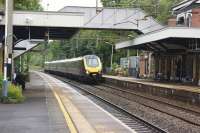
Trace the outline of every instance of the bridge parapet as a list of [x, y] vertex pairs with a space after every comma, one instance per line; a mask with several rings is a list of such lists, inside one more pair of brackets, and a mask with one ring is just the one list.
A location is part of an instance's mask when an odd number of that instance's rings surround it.
[[[16, 26], [32, 26], [49, 27], [82, 27], [84, 23], [83, 22], [83, 16], [84, 14], [80, 12], [44, 12], [34, 11], [36, 12], [30, 11], [14, 11], [13, 18], [13, 25]], [[5, 20], [4, 16], [3, 19], [0, 23], [0, 25], [4, 25], [5, 21]]]

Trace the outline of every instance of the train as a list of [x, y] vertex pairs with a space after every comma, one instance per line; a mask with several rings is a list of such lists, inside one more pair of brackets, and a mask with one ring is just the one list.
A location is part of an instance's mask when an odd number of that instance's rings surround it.
[[49, 62], [45, 62], [45, 64], [44, 71], [48, 73], [66, 77], [72, 79], [86, 82], [91, 83], [96, 83], [101, 81], [102, 77], [102, 65], [101, 61], [99, 57], [95, 55], [86, 55], [81, 57], [69, 59], [59, 60]]

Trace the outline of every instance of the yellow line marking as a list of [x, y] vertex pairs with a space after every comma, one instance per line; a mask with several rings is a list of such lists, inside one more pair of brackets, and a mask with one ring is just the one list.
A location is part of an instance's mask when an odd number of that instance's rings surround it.
[[57, 100], [61, 110], [64, 116], [66, 121], [71, 133], [78, 133], [74, 124], [70, 116], [66, 110], [60, 98], [56, 92], [54, 91], [53, 90], [54, 96], [55, 96]]
[[[47, 81], [47, 83], [51, 89], [56, 99], [63, 114], [68, 127], [71, 133], [78, 133], [78, 132], [75, 125], [74, 124], [70, 116], [66, 110], [63, 103], [62, 102], [62, 101], [57, 93], [52, 89], [52, 85]], [[44, 80], [46, 80], [43, 76], [38, 73]]]

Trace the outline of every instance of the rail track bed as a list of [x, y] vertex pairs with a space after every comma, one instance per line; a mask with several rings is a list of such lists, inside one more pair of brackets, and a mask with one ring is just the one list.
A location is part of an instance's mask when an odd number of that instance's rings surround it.
[[[129, 126], [134, 129], [138, 132], [174, 132], [189, 133], [187, 132], [196, 133], [200, 133], [200, 111], [192, 108], [190, 109], [179, 106], [176, 106], [176, 104], [172, 104], [165, 101], [161, 101], [155, 97], [151, 97], [134, 92], [129, 89], [124, 89], [112, 86], [106, 84], [94, 85], [88, 85], [60, 77], [55, 77], [65, 82], [69, 83], [85, 93], [91, 99], [111, 113], [122, 121]], [[140, 122], [135, 122], [134, 118], [135, 118]]]
[[165, 131], [143, 120], [138, 117], [133, 115], [126, 111], [114, 104], [108, 101], [102, 97], [97, 95], [90, 91], [85, 88], [85, 84], [83, 84], [70, 80], [60, 77], [54, 75], [54, 77], [55, 77], [71, 85], [78, 91], [82, 94], [86, 96], [96, 103], [97, 104], [113, 115], [138, 133], [165, 133]]

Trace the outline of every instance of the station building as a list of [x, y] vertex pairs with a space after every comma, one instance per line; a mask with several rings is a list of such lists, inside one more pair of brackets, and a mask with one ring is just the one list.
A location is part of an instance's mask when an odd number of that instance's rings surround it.
[[117, 49], [126, 48], [132, 48], [141, 50], [146, 51], [140, 58], [140, 76], [149, 77], [162, 80], [173, 81], [178, 81], [186, 83], [192, 83], [190, 84], [200, 85], [200, 25], [200, 0], [185, 0], [172, 8], [172, 18], [170, 18], [168, 22], [168, 26], [152, 32], [142, 35], [138, 37], [134, 40], [121, 43], [117, 44], [116, 47]]

